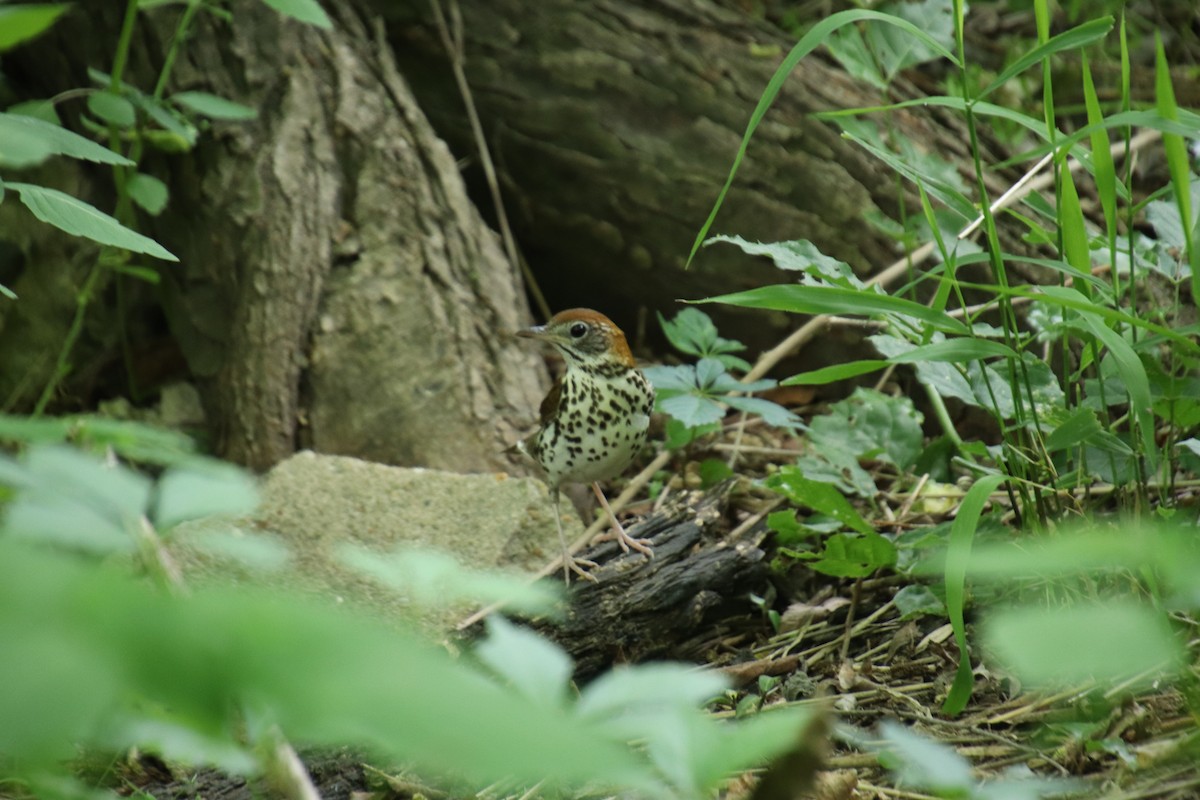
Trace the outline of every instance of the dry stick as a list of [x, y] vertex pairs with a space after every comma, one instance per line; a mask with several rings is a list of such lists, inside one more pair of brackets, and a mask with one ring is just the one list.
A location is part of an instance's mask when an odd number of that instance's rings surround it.
[[[762, 378], [782, 360], [806, 344], [824, 329], [832, 318], [828, 315], [816, 315], [775, 347], [763, 354], [742, 381], [749, 382]], [[1013, 204], [1033, 192], [1049, 187], [1053, 182], [1053, 175], [1036, 175], [1050, 160], [1049, 154], [1024, 175], [1013, 187], [990, 205], [992, 214]], [[934, 244], [930, 241], [868, 280], [867, 285], [888, 285], [906, 273], [910, 266], [923, 262], [934, 252]], [[1157, 130], [1141, 131], [1130, 140], [1128, 152], [1131, 154], [1158, 139], [1160, 135]], [[977, 219], [957, 235], [960, 239], [971, 235], [984, 220], [981, 214]], [[1125, 153], [1125, 142], [1117, 142], [1110, 149], [1115, 158]], [[1083, 167], [1078, 161], [1072, 160], [1068, 166], [1073, 172]]]
[[553, 315], [526, 261], [520, 257], [508, 220], [500, 190], [497, 175], [480, 119], [465, 73], [465, 51], [463, 43], [461, 12], [456, 0], [451, 0], [450, 9], [453, 25], [453, 34], [446, 20], [439, 0], [429, 0], [443, 45], [451, 62], [452, 71], [465, 108], [496, 214], [499, 228], [506, 254], [512, 264], [520, 268], [528, 288], [544, 319], [548, 319]]

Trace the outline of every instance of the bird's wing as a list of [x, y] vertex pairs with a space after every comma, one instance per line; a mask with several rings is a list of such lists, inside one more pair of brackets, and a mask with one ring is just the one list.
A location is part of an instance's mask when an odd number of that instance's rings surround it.
[[542, 401], [539, 408], [540, 421], [540, 425], [544, 427], [557, 414], [560, 403], [562, 392], [563, 380], [560, 376], [554, 383], [548, 393]]

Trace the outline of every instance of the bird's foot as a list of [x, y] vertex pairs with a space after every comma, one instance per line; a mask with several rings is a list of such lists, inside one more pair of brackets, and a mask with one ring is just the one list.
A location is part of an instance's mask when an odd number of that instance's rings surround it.
[[565, 583], [569, 586], [571, 581], [570, 574], [573, 572], [581, 578], [597, 584], [598, 579], [586, 570], [599, 567], [597, 563], [588, 559], [579, 558], [564, 553], [563, 560], [563, 570]]
[[598, 484], [593, 483], [591, 488], [607, 515], [613, 528], [610, 533], [597, 535], [592, 542], [616, 540], [623, 552], [628, 553], [631, 549], [643, 554], [650, 558], [654, 557], [648, 540], [635, 538], [628, 535], [612, 510]]
[[649, 558], [653, 558], [653, 552], [650, 546], [650, 540], [631, 537], [618, 522], [614, 519], [614, 525], [610, 532], [599, 534], [593, 539], [593, 543], [604, 541], [616, 541], [623, 552], [628, 553], [633, 550], [643, 554]]

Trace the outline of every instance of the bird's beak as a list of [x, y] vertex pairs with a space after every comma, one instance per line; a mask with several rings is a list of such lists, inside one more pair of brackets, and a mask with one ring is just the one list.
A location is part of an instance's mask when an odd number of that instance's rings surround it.
[[517, 331], [516, 336], [523, 338], [545, 340], [549, 337], [545, 325], [540, 325]]

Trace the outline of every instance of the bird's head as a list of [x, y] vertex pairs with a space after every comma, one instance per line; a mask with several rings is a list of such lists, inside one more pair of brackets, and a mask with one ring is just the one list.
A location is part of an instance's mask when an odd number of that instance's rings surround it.
[[519, 331], [518, 336], [540, 340], [554, 345], [565, 357], [569, 366], [585, 366], [616, 363], [628, 367], [635, 367], [635, 361], [622, 331], [606, 316], [593, 310], [576, 308], [559, 312], [545, 324]]

